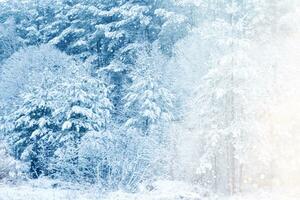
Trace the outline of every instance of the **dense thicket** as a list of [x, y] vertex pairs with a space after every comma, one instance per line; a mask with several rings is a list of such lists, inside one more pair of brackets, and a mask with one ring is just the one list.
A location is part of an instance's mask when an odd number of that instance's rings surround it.
[[173, 45], [186, 34], [189, 27], [193, 23], [189, 18], [185, 9], [172, 1], [148, 0], [130, 0], [102, 1], [78, 0], [72, 1], [65, 0], [41, 1], [10, 1], [1, 3], [0, 10], [0, 33], [1, 94], [1, 131], [10, 144], [14, 157], [27, 163], [30, 169], [28, 173], [30, 177], [48, 176], [73, 181], [84, 181], [101, 184], [105, 190], [123, 187], [131, 191], [142, 181], [163, 173], [158, 166], [164, 161], [158, 155], [166, 145], [168, 137], [165, 131], [167, 124], [173, 117], [175, 99], [168, 84], [168, 79], [164, 79], [165, 67], [172, 54]]

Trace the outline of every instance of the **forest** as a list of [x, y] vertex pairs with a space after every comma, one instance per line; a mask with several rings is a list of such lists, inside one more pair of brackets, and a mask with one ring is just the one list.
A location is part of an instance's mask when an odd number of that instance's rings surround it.
[[296, 0], [0, 0], [0, 200], [61, 200], [76, 199], [131, 200], [135, 199], [146, 200], [300, 200], [300, 160], [299, 156], [300, 128], [300, 2]]

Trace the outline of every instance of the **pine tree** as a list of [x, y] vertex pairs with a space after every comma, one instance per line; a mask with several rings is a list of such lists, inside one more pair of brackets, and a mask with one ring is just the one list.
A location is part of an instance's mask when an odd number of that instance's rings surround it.
[[21, 108], [14, 113], [15, 125], [12, 133], [13, 135], [13, 142], [14, 150], [16, 158], [26, 161], [30, 163], [30, 173], [33, 178], [36, 178], [43, 173], [46, 175], [47, 174], [46, 170], [47, 168], [46, 163], [48, 163], [51, 151], [51, 146], [48, 140], [50, 139], [49, 137], [55, 130], [55, 126], [52, 121], [51, 117], [52, 111], [50, 107], [46, 104], [45, 94], [40, 91], [31, 91], [36, 93], [24, 94], [23, 100], [24, 102]]
[[[82, 69], [82, 66], [72, 66], [68, 77], [62, 83], [58, 85], [56, 90], [53, 94], [57, 102], [54, 117], [61, 126], [61, 130], [58, 135], [60, 147], [56, 151], [56, 156], [53, 165], [54, 170], [59, 172], [61, 176], [68, 178], [79, 178], [83, 170], [92, 170], [94, 166], [88, 165], [89, 159], [85, 158], [87, 163], [82, 163], [89, 169], [82, 169], [80, 161], [84, 159], [80, 157], [80, 149], [85, 147], [81, 145], [83, 138], [86, 139], [85, 135], [90, 132], [95, 133], [100, 133], [106, 131], [110, 125], [110, 114], [112, 109], [112, 105], [107, 97], [108, 93], [108, 89], [105, 84], [98, 79], [90, 76], [86, 71]], [[86, 143], [85, 145], [90, 145]]]
[[21, 93], [21, 99], [22, 103], [17, 111], [12, 114], [12, 120], [14, 120], [14, 127], [12, 131], [15, 156], [19, 159], [30, 162], [30, 172], [32, 177], [36, 178], [42, 174], [47, 175], [47, 164], [53, 152], [53, 137], [58, 128], [52, 117], [53, 108], [50, 102], [49, 104], [50, 98], [49, 89], [52, 85], [47, 80], [55, 78], [51, 75], [46, 67], [39, 86], [29, 87], [26, 92]]
[[156, 125], [160, 123], [167, 122], [172, 120], [173, 96], [169, 90], [165, 86], [162, 79], [162, 73], [164, 65], [167, 63], [167, 59], [157, 50], [149, 48], [141, 51], [136, 63], [136, 70], [131, 73], [132, 84], [129, 86], [127, 94], [124, 100], [126, 102], [125, 104], [127, 116], [127, 120], [125, 124], [126, 127], [132, 127], [138, 129], [142, 134], [146, 135], [151, 134], [151, 129]]
[[67, 55], [48, 45], [41, 45], [43, 46], [23, 49], [16, 53], [6, 61], [2, 76], [6, 77], [3, 80], [4, 89], [8, 93], [4, 100], [9, 101], [11, 105], [7, 110], [8, 116], [6, 120], [6, 136], [12, 144], [14, 153], [17, 159], [28, 161], [31, 166], [30, 172], [32, 177], [37, 178], [40, 174], [48, 175], [48, 166], [49, 160], [52, 155], [56, 147], [55, 140], [59, 126], [53, 118], [54, 109], [56, 108], [53, 99], [53, 91], [56, 87], [65, 77], [63, 73], [68, 65], [74, 63]]

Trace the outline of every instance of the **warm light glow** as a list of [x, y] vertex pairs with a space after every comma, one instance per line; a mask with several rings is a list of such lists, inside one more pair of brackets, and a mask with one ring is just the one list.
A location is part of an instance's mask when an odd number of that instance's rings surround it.
[[280, 58], [278, 62], [278, 66], [276, 80], [274, 80], [274, 86], [275, 90], [273, 98], [274, 100], [273, 105], [270, 106], [270, 110], [269, 121], [272, 131], [270, 135], [269, 141], [272, 147], [272, 168], [273, 172], [272, 183], [273, 186], [284, 186], [291, 187], [296, 185], [300, 185], [300, 155], [299, 157], [300, 149], [300, 83], [299, 79], [300, 75], [300, 41], [299, 34], [295, 34], [291, 36], [282, 43], [278, 52]]
[[273, 162], [274, 172], [274, 185], [291, 185], [300, 184], [300, 158], [299, 154], [300, 150], [300, 137], [299, 133], [300, 123], [300, 98], [297, 99], [292, 99], [288, 100], [283, 104], [278, 106], [272, 114], [272, 124], [274, 128], [274, 132], [272, 136], [273, 150], [272, 154], [274, 155]]

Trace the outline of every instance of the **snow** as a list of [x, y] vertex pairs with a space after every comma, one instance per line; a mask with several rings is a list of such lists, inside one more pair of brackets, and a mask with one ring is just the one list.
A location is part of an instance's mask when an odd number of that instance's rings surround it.
[[140, 192], [136, 193], [128, 193], [121, 190], [105, 194], [101, 193], [100, 188], [93, 186], [85, 186], [52, 181], [47, 179], [38, 179], [40, 180], [30, 181], [26, 184], [12, 185], [0, 183], [0, 200], [70, 200], [97, 200], [101, 199], [106, 200], [299, 200], [300, 196], [300, 190], [287, 188], [259, 189], [238, 194], [231, 196], [216, 195], [210, 193], [200, 187], [180, 181], [158, 181], [149, 186], [140, 187]]
[[300, 198], [300, 190], [296, 188], [290, 189], [292, 188], [286, 188], [282, 187], [284, 188], [277, 188], [261, 190], [239, 194], [231, 197], [224, 197], [219, 200], [299, 200]]
[[[127, 193], [121, 190], [104, 195], [100, 192], [99, 188], [91, 187], [84, 187], [77, 185], [73, 185], [71, 186], [65, 183], [58, 183], [59, 187], [55, 188], [55, 182], [46, 179], [42, 179], [34, 182], [26, 183], [27, 184], [14, 185], [0, 184], [0, 200], [66, 200], [70, 199], [75, 200], [94, 200], [98, 199], [109, 200], [174, 200], [181, 199], [198, 200], [202, 196], [207, 195], [204, 191], [183, 182], [175, 181], [160, 181], [156, 182], [153, 186], [147, 189], [147, 187], [141, 188], [141, 192], [137, 193]], [[153, 189], [150, 192], [149, 189]]]
[[42, 128], [47, 124], [47, 120], [46, 119], [42, 117], [41, 119], [40, 117], [38, 124], [39, 122], [39, 127]]
[[97, 199], [92, 197], [91, 193], [87, 192], [83, 192], [79, 190], [64, 189], [46, 188], [36, 188], [29, 185], [15, 186], [0, 185], [0, 200], [52, 200], [59, 199], [63, 200], [68, 199], [83, 199], [81, 200], [87, 199]]
[[67, 122], [64, 122], [62, 126], [62, 130], [66, 130], [71, 128], [72, 127], [72, 123], [69, 121], [65, 121]]
[[[167, 6], [146, 6], [138, 1], [121, 1], [115, 6], [106, 1], [91, 7], [87, 0], [66, 6], [53, 18], [55, 22], [44, 29], [43, 23], [47, 24], [52, 21], [36, 10], [30, 27], [23, 26], [28, 32], [26, 40], [50, 42], [46, 45], [21, 49], [5, 61], [2, 66], [4, 84], [3, 91], [6, 100], [21, 94], [19, 102], [9, 102], [19, 108], [8, 121], [15, 124], [14, 128], [3, 128], [13, 146], [9, 147], [14, 153], [0, 147], [0, 200], [49, 200], [53, 199], [152, 200], [300, 200], [300, 167], [299, 150], [300, 94], [296, 87], [299, 83], [300, 46], [298, 14], [300, 7], [283, 17], [280, 10], [289, 9], [282, 5], [270, 4], [281, 0], [267, 0], [266, 8], [256, 0], [251, 0], [245, 4], [239, 1], [173, 0], [179, 3], [195, 3], [201, 13], [198, 20], [190, 19], [195, 14], [193, 10], [180, 11], [179, 7], [169, 10]], [[72, 183], [42, 178], [35, 180], [27, 179], [24, 174], [30, 166], [32, 173], [43, 167], [43, 173], [63, 169], [59, 177], [67, 182], [69, 174], [76, 174]], [[189, 24], [198, 23], [189, 36], [177, 45], [174, 51], [174, 60], [169, 65], [169, 58], [160, 52], [186, 34]], [[120, 188], [116, 191], [104, 191], [122, 185], [118, 179], [133, 187], [145, 179], [151, 183], [144, 182], [134, 194]], [[82, 63], [76, 60], [77, 54], [92, 55], [93, 62]], [[96, 78], [85, 70], [79, 70], [84, 67], [100, 68]], [[20, 155], [26, 165], [13, 159], [10, 154]], [[219, 192], [231, 193], [239, 190], [243, 191], [233, 195], [223, 195]], [[72, 54], [68, 56], [49, 44], [57, 45], [62, 51]], [[98, 183], [90, 185], [84, 180], [96, 176], [90, 180]], [[174, 122], [170, 129], [163, 119]], [[158, 178], [173, 177], [173, 180], [155, 180]], [[74, 125], [78, 133], [67, 131]], [[148, 136], [136, 134], [145, 129]], [[170, 143], [163, 144], [170, 133]], [[74, 183], [77, 178], [76, 169], [81, 183]], [[10, 38], [11, 30], [3, 35]], [[81, 132], [80, 127], [87, 129], [87, 133]], [[103, 75], [103, 84], [97, 81]], [[274, 15], [272, 6], [278, 7]], [[39, 152], [43, 155], [45, 159], [39, 159]], [[86, 176], [86, 165], [90, 170]], [[172, 65], [174, 72], [168, 72]], [[49, 149], [53, 146], [54, 155]], [[191, 11], [189, 16], [183, 13]], [[60, 127], [62, 122], [62, 130], [56, 131]], [[176, 82], [176, 87], [169, 83]], [[274, 33], [267, 32], [274, 29]], [[147, 34], [140, 37], [143, 32]]]

